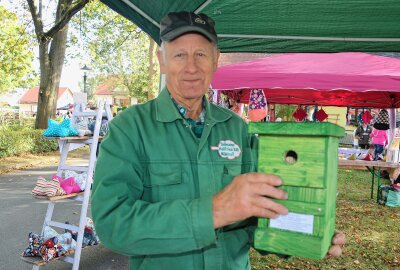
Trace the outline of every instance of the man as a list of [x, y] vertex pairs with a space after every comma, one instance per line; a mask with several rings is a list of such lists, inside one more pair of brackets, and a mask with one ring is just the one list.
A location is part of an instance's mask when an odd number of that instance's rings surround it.
[[[155, 100], [127, 109], [110, 122], [108, 134], [102, 143], [96, 169], [92, 199], [92, 211], [96, 229], [103, 244], [111, 249], [131, 257], [130, 269], [250, 269], [248, 252], [252, 242], [254, 227], [254, 217], [274, 218], [288, 213], [287, 209], [271, 199], [286, 199], [288, 195], [278, 188], [282, 183], [278, 176], [255, 173], [254, 138], [248, 136], [246, 124], [231, 111], [210, 104], [204, 96], [207, 91], [218, 63], [219, 53], [213, 21], [209, 17], [188, 12], [168, 14], [161, 22], [160, 35], [162, 42], [158, 57], [161, 72], [166, 75], [166, 87]], [[338, 256], [341, 252], [340, 245], [333, 245], [331, 254]], [[344, 244], [343, 234], [334, 238], [335, 244]]]
[[370, 135], [372, 131], [372, 129], [367, 123], [363, 122], [362, 124], [358, 126], [355, 132], [355, 137], [358, 141], [358, 146], [362, 148], [360, 149], [369, 149], [370, 144], [369, 146]]

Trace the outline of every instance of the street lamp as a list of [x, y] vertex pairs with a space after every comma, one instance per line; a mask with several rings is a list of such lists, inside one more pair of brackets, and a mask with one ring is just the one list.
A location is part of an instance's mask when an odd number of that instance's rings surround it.
[[84, 91], [82, 92], [87, 93], [86, 83], [87, 77], [87, 71], [88, 73], [91, 69], [85, 64], [81, 69], [83, 72], [84, 70], [83, 80], [84, 78]]

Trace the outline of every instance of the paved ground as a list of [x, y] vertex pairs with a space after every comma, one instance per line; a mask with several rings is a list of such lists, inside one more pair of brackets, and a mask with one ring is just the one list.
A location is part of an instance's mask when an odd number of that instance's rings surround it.
[[[47, 201], [33, 198], [30, 192], [34, 186], [38, 175], [49, 179], [56, 171], [56, 166], [46, 166], [44, 167], [36, 167], [0, 174], [0, 263], [0, 270], [17, 270], [32, 269], [32, 265], [25, 263], [20, 259], [19, 254], [23, 251], [27, 244], [27, 236], [30, 231], [40, 233], [47, 207]], [[97, 269], [101, 270], [110, 269], [117, 269], [119, 270], [128, 269], [128, 258], [114, 253], [101, 246], [89, 247], [82, 251], [80, 269]], [[57, 202], [55, 209], [54, 220], [61, 221], [69, 221], [76, 224], [79, 218], [80, 202]], [[71, 269], [72, 265], [64, 262], [55, 262], [40, 268], [46, 270], [58, 270]]]

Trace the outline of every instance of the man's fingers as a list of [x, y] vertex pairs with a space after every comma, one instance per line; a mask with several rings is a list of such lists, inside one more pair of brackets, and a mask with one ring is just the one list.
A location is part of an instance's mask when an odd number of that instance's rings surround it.
[[255, 216], [260, 217], [271, 218], [275, 218], [279, 216], [280, 215], [284, 215], [288, 214], [288, 209], [284, 206], [268, 198], [262, 196], [258, 196], [253, 202], [253, 204], [256, 208], [256, 211]]
[[259, 173], [249, 173], [247, 178], [249, 182], [256, 183], [263, 183], [268, 184], [274, 186], [279, 186], [283, 184], [282, 179], [276, 175]]
[[329, 249], [328, 254], [329, 255], [333, 257], [338, 257], [342, 254], [342, 250], [340, 246], [338, 245], [334, 245]]
[[346, 241], [345, 235], [343, 232], [337, 231], [336, 231], [334, 236], [332, 239], [332, 245], [328, 251], [328, 258], [329, 256], [333, 257], [337, 257], [341, 256], [342, 252], [342, 248]]
[[345, 234], [341, 232], [336, 232], [336, 233], [332, 240], [332, 244], [335, 245], [339, 245], [341, 246], [345, 244], [346, 242]]
[[268, 184], [264, 183], [253, 183], [252, 187], [254, 194], [255, 194], [272, 198], [276, 199], [280, 199], [283, 200], [287, 199], [287, 193], [284, 191]]

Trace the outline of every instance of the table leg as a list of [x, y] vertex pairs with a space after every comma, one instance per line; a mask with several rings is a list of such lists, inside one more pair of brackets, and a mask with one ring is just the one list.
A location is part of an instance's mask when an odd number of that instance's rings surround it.
[[378, 167], [378, 171], [377, 178], [378, 182], [377, 180], [378, 184], [377, 193], [377, 202], [378, 204], [379, 197], [379, 193], [378, 195], [379, 191], [380, 181], [381, 172], [380, 167]]
[[375, 167], [372, 167], [372, 171], [371, 174], [372, 172], [372, 176], [371, 191], [371, 199], [373, 199], [373, 194], [375, 175]]

